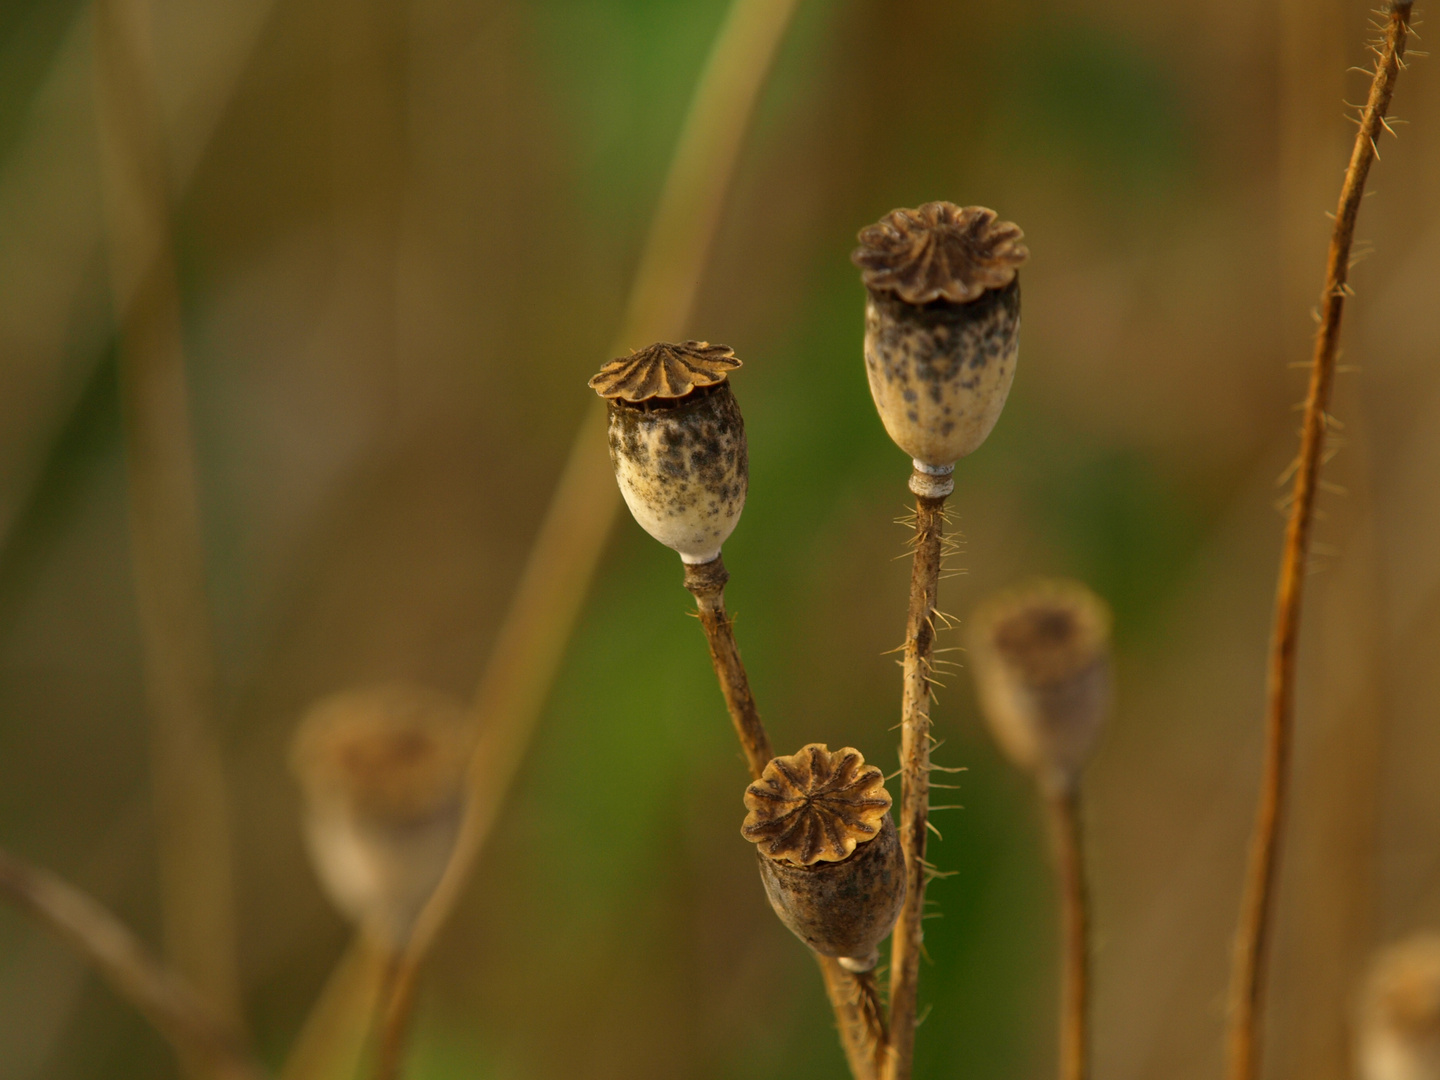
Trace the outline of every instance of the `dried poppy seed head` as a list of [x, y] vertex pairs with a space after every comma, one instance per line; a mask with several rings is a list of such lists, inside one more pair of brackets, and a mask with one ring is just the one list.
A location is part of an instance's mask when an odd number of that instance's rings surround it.
[[306, 841], [323, 886], [341, 912], [392, 948], [404, 943], [419, 912], [437, 884], [453, 849], [462, 810], [465, 774], [473, 747], [473, 728], [464, 705], [436, 691], [416, 686], [387, 685], [338, 693], [321, 701], [306, 714], [292, 742], [291, 763], [306, 799]]
[[1420, 934], [1385, 950], [1376, 959], [1362, 993], [1357, 1040], [1357, 1062], [1362, 1080], [1440, 1080], [1440, 934]]
[[743, 420], [728, 383], [727, 372], [741, 365], [728, 347], [693, 341], [680, 344], [659, 343], [607, 365], [589, 382], [609, 403], [609, 449], [620, 490], [636, 521], [658, 541], [678, 551], [686, 564], [706, 563], [718, 557], [723, 543], [738, 523], [748, 488], [748, 459]]
[[771, 759], [760, 779], [747, 788], [744, 801], [748, 811], [741, 833], [756, 844], [761, 875], [768, 899], [782, 922], [818, 954], [841, 958], [851, 970], [864, 971], [874, 966], [878, 945], [893, 927], [905, 894], [904, 861], [889, 808], [892, 803], [879, 768], [865, 765], [860, 752], [848, 747], [832, 753], [824, 744], [809, 744], [796, 754]]
[[[852, 254], [867, 289], [865, 358], [872, 395], [889, 436], [916, 461], [918, 494], [943, 495], [950, 491], [949, 467], [982, 444], [999, 417], [1013, 380], [1018, 343], [1020, 303], [1018, 269], [1028, 257], [1020, 229], [984, 207], [959, 207], [946, 202], [930, 202], [915, 210], [899, 209], [859, 232], [860, 247]], [[942, 481], [925, 479], [944, 472]]]
[[983, 712], [997, 742], [1016, 765], [1035, 774], [1046, 788], [1062, 792], [1074, 786], [1109, 708], [1111, 692], [1109, 645], [1111, 617], [1106, 604], [1082, 584], [1065, 581], [1043, 581], [996, 596], [980, 606], [971, 618], [969, 650]]

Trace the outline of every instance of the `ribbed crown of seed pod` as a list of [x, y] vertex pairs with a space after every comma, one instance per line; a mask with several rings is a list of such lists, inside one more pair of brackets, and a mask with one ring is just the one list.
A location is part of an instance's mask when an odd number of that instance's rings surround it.
[[455, 842], [463, 806], [465, 777], [474, 744], [474, 727], [463, 704], [426, 687], [392, 684], [339, 692], [320, 701], [305, 715], [293, 738], [290, 759], [306, 800], [305, 833], [312, 860], [328, 895], [344, 915], [393, 947], [405, 941], [419, 912], [440, 879]]
[[748, 489], [748, 456], [742, 416], [728, 382], [728, 373], [741, 365], [729, 347], [697, 341], [657, 343], [605, 365], [588, 383], [609, 404], [608, 444], [620, 490], [635, 520], [658, 541], [678, 551], [685, 562], [695, 564], [713, 561], [740, 519]]
[[1051, 580], [1037, 582], [996, 595], [976, 609], [969, 624], [968, 649], [983, 713], [998, 744], [1018, 767], [1033, 773], [1046, 788], [1068, 790], [1077, 780], [1111, 705], [1110, 612], [1106, 603], [1078, 581]]
[[1440, 933], [1419, 934], [1379, 953], [1374, 962], [1361, 994], [1356, 1049], [1358, 1072], [1363, 1080], [1440, 1080]]
[[824, 744], [808, 744], [796, 754], [772, 758], [759, 779], [748, 786], [743, 799], [748, 812], [741, 829], [745, 838], [756, 844], [762, 880], [770, 903], [784, 924], [817, 953], [842, 958], [852, 970], [866, 970], [875, 963], [877, 947], [894, 925], [905, 893], [903, 856], [890, 812], [891, 800], [880, 769], [865, 765], [863, 755], [849, 746], [831, 753]]
[[986, 208], [931, 201], [916, 209], [897, 209], [859, 232], [860, 247], [852, 254], [867, 289], [865, 352], [867, 373], [875, 404], [890, 438], [919, 464], [942, 470], [977, 448], [994, 427], [1013, 381], [1018, 345], [1020, 302], [1018, 270], [1028, 257], [1021, 230]]

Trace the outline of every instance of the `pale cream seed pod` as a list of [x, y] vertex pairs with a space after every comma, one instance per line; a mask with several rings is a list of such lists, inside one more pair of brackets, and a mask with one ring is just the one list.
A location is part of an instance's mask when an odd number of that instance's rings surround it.
[[741, 366], [729, 347], [689, 340], [680, 344], [658, 343], [607, 364], [588, 384], [609, 403], [609, 449], [620, 490], [635, 520], [658, 541], [676, 550], [686, 564], [702, 564], [718, 558], [723, 544], [738, 523], [748, 488], [748, 458], [743, 419], [728, 382], [728, 372]]
[[1111, 614], [1106, 603], [1078, 581], [1040, 581], [997, 595], [979, 606], [971, 617], [968, 635], [968, 651], [983, 714], [998, 745], [1018, 767], [1033, 774], [1046, 790], [1054, 795], [1072, 790], [1109, 711], [1112, 692], [1110, 649]]
[[747, 787], [744, 800], [748, 812], [741, 833], [757, 845], [761, 877], [769, 901], [782, 922], [817, 954], [838, 958], [849, 971], [869, 971], [878, 960], [878, 945], [892, 930], [905, 896], [904, 859], [890, 812], [891, 801], [880, 769], [865, 765], [862, 754], [850, 747], [831, 753], [824, 744], [808, 744], [796, 754], [772, 758], [760, 778]]
[[1440, 935], [1432, 932], [1416, 935], [1381, 952], [1375, 959], [1361, 994], [1355, 1050], [1357, 1070], [1361, 1080], [1440, 1080]]
[[466, 773], [474, 743], [474, 726], [465, 705], [435, 690], [410, 685], [385, 685], [337, 693], [320, 701], [305, 715], [293, 739], [290, 760], [305, 797], [304, 835], [316, 872], [329, 898], [344, 915], [387, 948], [403, 947], [421, 910], [439, 882], [454, 847], [463, 811]]
[[996, 220], [996, 212], [982, 207], [959, 207], [947, 202], [929, 202], [916, 209], [897, 209], [859, 232], [860, 247], [851, 254], [867, 289], [864, 353], [871, 392], [888, 435], [915, 461], [911, 489], [921, 496], [942, 497], [951, 493], [954, 462], [978, 448], [996, 424], [1013, 380], [1018, 347], [1020, 304], [1018, 269], [1029, 257], [1018, 226]]

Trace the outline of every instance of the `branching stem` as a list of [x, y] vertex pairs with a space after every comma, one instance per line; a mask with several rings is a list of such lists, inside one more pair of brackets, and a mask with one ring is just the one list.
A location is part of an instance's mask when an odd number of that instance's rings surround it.
[[942, 557], [945, 497], [916, 496], [916, 530], [903, 663], [901, 762], [902, 793], [899, 831], [906, 862], [906, 898], [894, 931], [891, 968], [890, 1027], [892, 1050], [885, 1063], [883, 1080], [908, 1080], [912, 1073], [919, 967], [923, 936], [922, 923], [927, 872], [925, 863], [931, 742], [929, 710], [935, 629], [934, 619]]
[[0, 893], [36, 918], [86, 957], [124, 999], [131, 1003], [170, 1042], [179, 1057], [199, 1073], [215, 1080], [263, 1080], [263, 1070], [253, 1061], [230, 1026], [177, 975], [162, 965], [118, 919], [91, 897], [47, 871], [32, 866], [0, 850]]
[[1301, 608], [1320, 467], [1325, 456], [1328, 416], [1355, 224], [1368, 176], [1403, 59], [1412, 6], [1410, 0], [1393, 0], [1387, 5], [1384, 41], [1378, 51], [1371, 87], [1344, 179], [1328, 253], [1326, 275], [1288, 522], [1278, 581], [1267, 676], [1266, 745], [1261, 788], [1233, 960], [1228, 1075], [1231, 1080], [1254, 1080], [1259, 1071], [1265, 979], [1289, 773], [1294, 719], [1294, 691]]

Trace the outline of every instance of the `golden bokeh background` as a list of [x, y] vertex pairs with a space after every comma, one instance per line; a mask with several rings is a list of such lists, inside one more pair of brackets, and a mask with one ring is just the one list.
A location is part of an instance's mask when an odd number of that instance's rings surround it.
[[[1328, 225], [1365, 80], [1371, 12], [1359, 1], [804, 0], [763, 92], [686, 334], [734, 346], [752, 465], [749, 506], [725, 552], [739, 640], [778, 750], [822, 740], [894, 769], [906, 579], [905, 462], [873, 415], [859, 357], [863, 294], [848, 256], [857, 229], [892, 208], [939, 198], [991, 206], [1027, 230], [1021, 363], [1006, 412], [988, 443], [958, 467], [953, 509], [967, 543], [940, 606], [962, 618], [990, 590], [1038, 573], [1078, 576], [1115, 606], [1119, 706], [1088, 776], [1086, 805], [1096, 920], [1096, 1065], [1108, 1080], [1218, 1075], [1229, 944], [1259, 770], [1263, 664], [1282, 520], [1274, 508], [1294, 437]], [[236, 842], [245, 1002], [262, 1057], [277, 1066], [349, 936], [307, 867], [285, 747], [312, 701], [349, 685], [404, 678], [470, 695], [608, 349], [686, 107], [725, 8], [723, 0], [153, 0], [154, 64], [164, 115]], [[624, 518], [610, 536], [595, 580], [513, 795], [422, 986], [413, 1078], [835, 1078], [845, 1069], [813, 963], [767, 909], [740, 826], [745, 775], [674, 558]], [[0, 8], [0, 844], [90, 890], [152, 942], [160, 938], [141, 655], [129, 561], [123, 450], [96, 134], [93, 18], [84, 0], [10, 0]], [[1357, 977], [1375, 946], [1440, 921], [1440, 782], [1440, 72], [1421, 58], [1402, 76], [1393, 111], [1410, 123], [1383, 144], [1358, 232], [1374, 253], [1355, 267], [1336, 402], [1344, 443], [1330, 467], [1302, 644], [1300, 723], [1272, 993], [1271, 1072], [1323, 1080], [1348, 1076], [1348, 1025]], [[987, 743], [962, 662], [935, 706], [940, 764], [966, 767], [929, 857], [951, 876], [931, 887], [917, 1076], [1044, 1076], [1053, 1061], [1057, 929], [1042, 826], [1029, 789]], [[0, 1078], [26, 1080], [172, 1075], [167, 1047], [66, 949], [9, 908], [0, 909]]]

